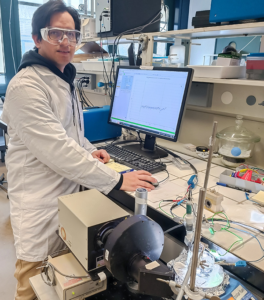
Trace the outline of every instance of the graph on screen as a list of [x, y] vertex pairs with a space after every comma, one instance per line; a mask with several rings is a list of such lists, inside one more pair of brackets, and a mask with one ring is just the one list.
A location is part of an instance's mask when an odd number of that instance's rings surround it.
[[184, 83], [177, 85], [172, 85], [170, 80], [160, 80], [160, 78], [147, 77], [145, 78], [135, 78], [134, 84], [131, 93], [130, 103], [128, 113], [128, 119], [134, 122], [145, 123], [143, 124], [154, 126], [165, 129], [165, 130], [174, 131], [177, 123], [177, 118], [180, 111], [182, 98], [184, 91]]

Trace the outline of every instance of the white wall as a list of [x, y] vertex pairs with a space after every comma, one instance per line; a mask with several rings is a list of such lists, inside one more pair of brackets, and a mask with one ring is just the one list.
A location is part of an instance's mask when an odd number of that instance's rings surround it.
[[196, 11], [209, 10], [210, 10], [211, 6], [211, 0], [190, 0], [189, 16], [188, 23], [188, 28], [193, 28], [192, 23], [192, 19], [195, 15]]
[[[196, 44], [201, 44], [199, 45], [191, 45], [190, 60], [190, 65], [203, 65], [204, 59], [204, 55], [214, 54], [215, 46], [216, 39], [214, 38], [212, 39], [201, 39], [193, 40], [192, 42]], [[207, 56], [205, 58], [205, 65], [210, 65], [210, 58], [211, 57]]]

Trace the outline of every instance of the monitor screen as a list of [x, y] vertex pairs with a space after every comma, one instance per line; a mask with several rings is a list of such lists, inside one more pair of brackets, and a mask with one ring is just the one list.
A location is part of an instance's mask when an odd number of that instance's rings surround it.
[[192, 73], [192, 69], [162, 68], [155, 68], [151, 70], [140, 69], [139, 67], [119, 67], [117, 75], [109, 122], [128, 128], [140, 131], [150, 135], [172, 140], [177, 140], [178, 133], [181, 121]]

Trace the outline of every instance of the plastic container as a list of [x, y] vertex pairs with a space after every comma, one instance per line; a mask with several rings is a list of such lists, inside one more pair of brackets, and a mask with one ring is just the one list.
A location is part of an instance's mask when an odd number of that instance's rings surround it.
[[178, 44], [179, 45], [174, 45], [170, 47], [169, 58], [169, 64], [174, 65], [177, 67], [180, 67], [184, 65], [185, 55], [185, 46]]
[[158, 67], [166, 67], [168, 64], [168, 57], [166, 56], [162, 57], [153, 57], [153, 58], [152, 62], [153, 61], [152, 65]]
[[217, 133], [216, 136], [218, 139], [218, 147], [219, 145], [218, 153], [223, 156], [223, 163], [229, 166], [236, 166], [244, 162], [248, 158], [252, 156], [254, 147], [256, 143], [260, 141], [260, 137], [255, 134], [244, 127], [243, 126], [243, 117], [238, 114], [235, 126], [228, 127]]
[[246, 65], [247, 71], [247, 77], [248, 79], [257, 80], [264, 80], [264, 53], [252, 53], [247, 56], [247, 61]]
[[264, 70], [264, 53], [252, 53], [247, 56], [247, 70]]
[[253, 194], [254, 193], [257, 193], [264, 190], [264, 186], [261, 184], [256, 183], [251, 181], [244, 180], [239, 178], [232, 177], [232, 175], [233, 171], [229, 170], [225, 170], [220, 176], [219, 181], [222, 183], [224, 183], [231, 186], [235, 186], [239, 188], [251, 190]]
[[193, 69], [194, 69], [194, 77], [213, 78], [220, 78], [218, 79], [224, 78], [228, 79], [235, 78], [245, 78], [246, 76], [246, 66], [215, 66], [193, 65], [189, 65], [187, 66]]

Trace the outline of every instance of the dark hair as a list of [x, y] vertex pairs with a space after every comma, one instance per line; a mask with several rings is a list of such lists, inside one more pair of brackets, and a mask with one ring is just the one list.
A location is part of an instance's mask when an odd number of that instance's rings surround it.
[[81, 23], [79, 14], [78, 13], [75, 9], [71, 7], [67, 7], [63, 1], [61, 0], [49, 0], [48, 2], [42, 5], [37, 9], [33, 15], [32, 22], [32, 35], [37, 35], [39, 40], [41, 40], [42, 39], [40, 31], [41, 29], [46, 27], [50, 25], [50, 20], [53, 15], [60, 12], [68, 12], [72, 17], [74, 21], [76, 30], [80, 30]]

